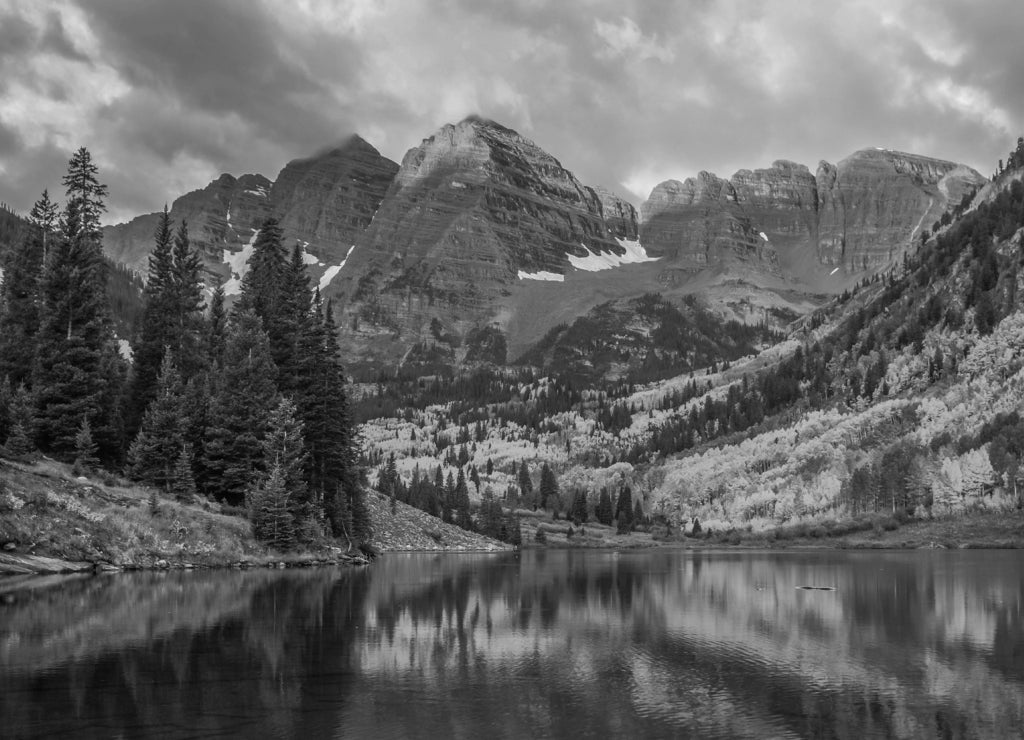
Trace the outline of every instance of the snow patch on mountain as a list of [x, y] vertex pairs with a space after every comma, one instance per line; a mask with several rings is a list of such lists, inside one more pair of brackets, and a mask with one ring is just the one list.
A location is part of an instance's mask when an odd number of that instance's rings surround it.
[[560, 282], [564, 282], [564, 275], [545, 271], [539, 271], [535, 273], [528, 273], [521, 270], [518, 273], [518, 279], [523, 280], [534, 280]]
[[341, 271], [355, 247], [354, 243], [347, 252], [345, 257], [339, 265], [328, 267], [320, 278], [319, 285], [319, 289], [323, 292], [337, 274]]
[[252, 235], [248, 243], [238, 252], [226, 249], [222, 250], [222, 261], [229, 266], [231, 276], [223, 285], [225, 295], [235, 295], [240, 293], [241, 283], [248, 268], [248, 261], [253, 253], [255, 242], [259, 234], [259, 229], [252, 229]]
[[661, 258], [647, 256], [646, 252], [638, 240], [615, 239], [626, 250], [624, 255], [618, 255], [611, 253], [595, 253], [588, 250], [588, 255], [581, 258], [571, 254], [567, 254], [569, 262], [575, 269], [593, 272], [611, 269], [626, 264], [633, 264], [656, 261]]

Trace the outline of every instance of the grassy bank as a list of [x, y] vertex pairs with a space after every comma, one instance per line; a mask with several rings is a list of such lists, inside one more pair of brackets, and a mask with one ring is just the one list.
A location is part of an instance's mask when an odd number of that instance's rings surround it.
[[939, 518], [918, 518], [880, 514], [865, 515], [842, 521], [828, 521], [815, 524], [802, 523], [757, 533], [731, 531], [687, 538], [687, 542], [695, 546], [738, 546], [775, 548], [798, 547], [907, 549], [935, 548], [954, 549], [1003, 548], [1024, 548], [1024, 514], [980, 511]]
[[147, 568], [253, 566], [276, 564], [307, 564], [348, 560], [334, 542], [326, 539], [303, 551], [284, 553], [274, 552], [255, 540], [249, 520], [198, 497], [190, 502], [178, 501], [146, 487], [135, 485], [112, 476], [76, 477], [70, 467], [45, 458], [34, 462], [0, 461], [0, 573], [42, 572], [89, 567]]

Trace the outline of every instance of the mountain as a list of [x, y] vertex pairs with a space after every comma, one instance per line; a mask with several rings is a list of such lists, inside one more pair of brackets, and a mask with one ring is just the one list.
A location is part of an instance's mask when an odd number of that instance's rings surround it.
[[307, 159], [299, 159], [289, 162], [279, 174], [270, 191], [270, 201], [273, 212], [280, 222], [287, 243], [301, 242], [322, 261], [334, 265], [340, 264], [365, 228], [369, 225], [398, 169], [398, 165], [384, 157], [361, 137], [353, 136], [342, 145]]
[[813, 175], [806, 166], [783, 160], [774, 162], [769, 169], [740, 170], [727, 181], [705, 171], [682, 182], [671, 180], [657, 185], [641, 208], [641, 241], [650, 255], [665, 256], [664, 270], [692, 271], [739, 262], [753, 262], [761, 272], [785, 275], [792, 281], [816, 286], [838, 266], [845, 274], [883, 267], [897, 259], [931, 224], [987, 182], [978, 172], [956, 163], [883, 149], [864, 149], [834, 164], [822, 161]]
[[329, 294], [341, 304], [349, 346], [364, 356], [400, 358], [412, 343], [428, 340], [441, 331], [451, 339], [449, 349], [453, 360], [466, 351], [459, 342], [472, 330], [495, 323], [502, 331], [525, 297], [520, 284], [539, 281], [565, 282], [566, 272], [644, 259], [642, 250], [626, 241], [637, 236], [635, 209], [623, 200], [583, 185], [551, 155], [517, 133], [494, 122], [474, 117], [446, 126], [407, 153], [371, 225], [358, 240], [343, 272], [330, 285]]
[[[601, 323], [609, 300], [621, 308], [652, 292], [679, 307], [686, 296], [697, 296], [722, 320], [782, 327], [871, 275], [898, 263], [931, 227], [987, 181], [975, 171], [956, 163], [882, 149], [864, 149], [833, 165], [822, 161], [814, 174], [804, 165], [779, 159], [766, 169], [740, 170], [727, 180], [707, 172], [657, 185], [639, 210], [607, 189], [588, 186], [538, 145], [499, 123], [475, 116], [444, 126], [394, 164], [358, 136], [314, 156], [289, 162], [272, 182], [259, 175], [222, 176], [208, 186], [174, 201], [171, 218], [188, 220], [193, 240], [202, 248], [211, 280], [226, 280], [226, 293], [237, 292], [258, 227], [269, 214], [279, 218], [288, 244], [301, 243], [313, 280], [334, 302], [349, 363], [454, 365], [481, 360], [505, 362], [529, 355], [552, 330], [587, 316]], [[158, 214], [151, 214], [105, 229], [105, 246], [111, 257], [143, 271]]]
[[[310, 158], [289, 161], [273, 183], [260, 174], [237, 177], [225, 173], [204, 188], [178, 197], [169, 208], [173, 222], [187, 221], [192, 242], [200, 248], [211, 282], [227, 280], [226, 292], [236, 292], [255, 233], [268, 216], [279, 218], [288, 247], [299, 241], [307, 254], [307, 263], [316, 279], [335, 273], [359, 233], [369, 224], [398, 166], [356, 135], [337, 146]], [[111, 258], [141, 272], [145, 272], [159, 213], [142, 215], [127, 223], [104, 227], [104, 248]]]
[[[791, 325], [788, 337], [765, 348], [754, 347], [756, 337], [726, 334], [695, 302], [669, 305], [663, 297], [609, 302], [549, 334], [532, 352], [531, 368], [494, 368], [430, 379], [399, 375], [389, 384], [368, 386], [357, 404], [368, 461], [378, 465], [384, 456], [405, 480], [439, 468], [441, 477], [465, 467], [479, 471], [480, 490], [504, 491], [511, 506], [532, 502], [521, 471], [535, 477], [544, 465], [556, 473], [560, 494], [547, 509], [562, 513], [583, 493], [589, 513], [596, 509], [602, 488], [614, 494], [627, 490], [654, 525], [726, 543], [748, 542], [762, 547], [788, 538], [821, 543], [854, 531], [867, 546], [913, 540], [927, 547], [959, 547], [970, 539], [1019, 546], [1024, 479], [1024, 139], [1005, 172], [930, 225], [926, 219], [899, 263], [883, 273], [862, 273], [858, 283]], [[636, 371], [660, 370], [662, 360], [689, 362], [684, 374], [651, 383]], [[900, 526], [912, 522], [929, 534], [905, 539]], [[945, 203], [957, 199], [951, 187]]]

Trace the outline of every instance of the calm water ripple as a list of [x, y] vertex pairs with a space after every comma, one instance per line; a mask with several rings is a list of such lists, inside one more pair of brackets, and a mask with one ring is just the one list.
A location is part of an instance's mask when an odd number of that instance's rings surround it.
[[553, 551], [489, 555], [390, 555], [366, 569], [121, 574], [101, 577], [0, 581], [0, 737], [229, 737], [518, 738], [562, 737], [839, 738], [1024, 738], [1024, 559], [1018, 552], [806, 552], [759, 553], [662, 551], [635, 553]]

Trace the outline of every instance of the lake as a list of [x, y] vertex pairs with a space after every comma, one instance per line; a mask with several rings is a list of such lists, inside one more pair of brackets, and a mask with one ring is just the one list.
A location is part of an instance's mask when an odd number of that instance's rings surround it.
[[863, 737], [1020, 738], [1024, 724], [1024, 554], [1016, 551], [609, 552], [552, 550], [482, 555], [389, 554], [367, 568], [137, 573], [0, 581], [0, 733], [2, 737], [364, 737], [381, 738], [690, 737], [711, 738]]

